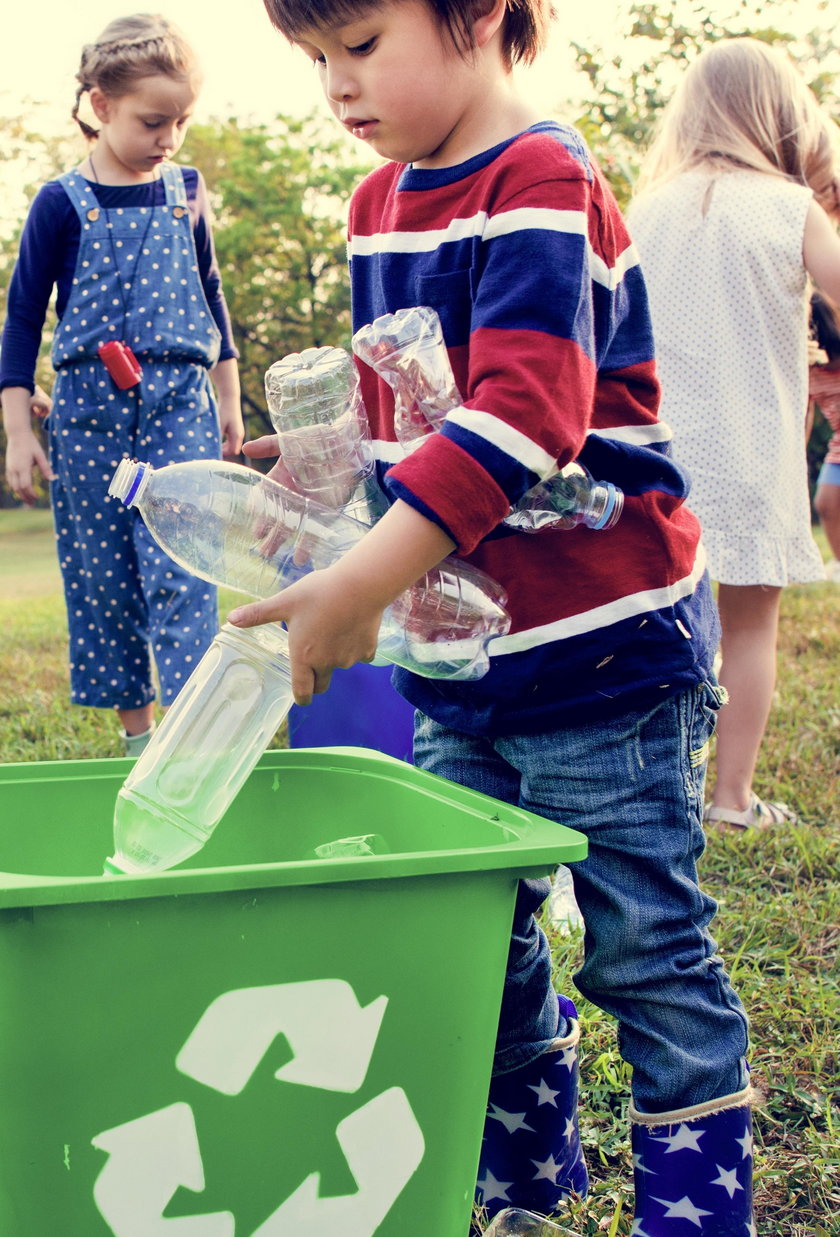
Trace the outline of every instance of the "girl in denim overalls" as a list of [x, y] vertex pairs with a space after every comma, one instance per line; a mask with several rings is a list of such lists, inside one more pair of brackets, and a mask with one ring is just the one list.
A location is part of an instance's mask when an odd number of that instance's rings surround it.
[[[167, 162], [183, 143], [199, 84], [194, 56], [181, 35], [162, 18], [143, 14], [111, 22], [97, 42], [83, 48], [74, 116], [92, 145], [82, 165], [44, 186], [32, 206], [10, 292], [0, 368], [10, 485], [24, 501], [33, 501], [32, 467], [49, 479], [69, 625], [72, 702], [117, 710], [123, 724], [128, 753], [141, 751], [153, 727], [152, 653], [164, 707], [170, 704], [217, 631], [216, 590], [176, 566], [156, 545], [138, 516], [107, 496], [108, 484], [121, 457], [138, 456], [157, 465], [220, 454], [220, 436], [227, 454], [238, 454], [243, 435], [235, 352], [215, 261], [204, 184], [197, 171]], [[44, 315], [53, 284], [57, 285], [58, 324], [51, 349], [56, 378], [49, 421], [49, 461], [31, 428], [29, 402]], [[99, 130], [78, 118], [79, 101], [88, 92]]]

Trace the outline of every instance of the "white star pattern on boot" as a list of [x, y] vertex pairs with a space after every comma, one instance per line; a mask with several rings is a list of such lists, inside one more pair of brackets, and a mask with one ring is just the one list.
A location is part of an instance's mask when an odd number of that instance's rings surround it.
[[751, 1131], [748, 1129], [742, 1137], [735, 1140], [742, 1147], [742, 1158], [752, 1157], [753, 1151], [753, 1139]]
[[536, 1093], [538, 1106], [545, 1104], [550, 1104], [556, 1108], [556, 1098], [559, 1092], [549, 1088], [545, 1079], [541, 1079], [538, 1087], [528, 1083], [528, 1088]]
[[642, 1229], [640, 1220], [634, 1220], [629, 1237], [649, 1237]]
[[716, 1165], [720, 1176], [712, 1180], [711, 1184], [719, 1185], [726, 1189], [731, 1199], [737, 1190], [743, 1190], [743, 1186], [738, 1182], [737, 1177], [736, 1169], [724, 1170], [720, 1164]]
[[674, 1134], [664, 1137], [658, 1137], [652, 1136], [652, 1141], [668, 1143], [667, 1154], [683, 1149], [689, 1149], [702, 1154], [699, 1144], [699, 1139], [703, 1137], [705, 1131], [701, 1129], [692, 1131], [688, 1125], [682, 1123]]
[[525, 1112], [515, 1113], [508, 1112], [491, 1103], [492, 1112], [488, 1112], [488, 1119], [497, 1120], [505, 1127], [510, 1135], [518, 1130], [525, 1130], [533, 1132], [532, 1127], [527, 1124], [524, 1120]]
[[484, 1178], [477, 1181], [477, 1186], [481, 1191], [484, 1204], [494, 1199], [498, 1199], [507, 1202], [511, 1202], [506, 1190], [514, 1183], [505, 1181], [497, 1181], [490, 1170], [488, 1169]]
[[702, 1227], [700, 1217], [715, 1214], [712, 1212], [700, 1209], [693, 1204], [687, 1195], [676, 1202], [655, 1198], [655, 1201], [666, 1207], [665, 1218], [685, 1218], [698, 1227]]
[[576, 1048], [573, 1045], [562, 1050], [561, 1056], [560, 1060], [555, 1064], [564, 1066], [571, 1072], [574, 1068], [577, 1058]]
[[538, 1170], [533, 1179], [533, 1181], [544, 1179], [556, 1184], [557, 1174], [560, 1168], [555, 1162], [553, 1156], [549, 1156], [547, 1160], [540, 1162], [533, 1160], [531, 1161]]
[[655, 1171], [646, 1167], [642, 1160], [641, 1154], [636, 1153], [632, 1155], [632, 1160], [634, 1168], [641, 1172], [656, 1175]]

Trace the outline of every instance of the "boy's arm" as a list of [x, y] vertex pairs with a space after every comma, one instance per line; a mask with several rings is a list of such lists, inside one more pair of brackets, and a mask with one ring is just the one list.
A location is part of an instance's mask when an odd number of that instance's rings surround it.
[[313, 695], [327, 690], [333, 669], [374, 658], [382, 612], [390, 603], [451, 552], [455, 544], [441, 528], [407, 504], [398, 500], [372, 529], [335, 565], [312, 573], [271, 598], [240, 607], [228, 617], [233, 624], [244, 628], [271, 621], [281, 621], [288, 627], [293, 693], [297, 704], [310, 704]]

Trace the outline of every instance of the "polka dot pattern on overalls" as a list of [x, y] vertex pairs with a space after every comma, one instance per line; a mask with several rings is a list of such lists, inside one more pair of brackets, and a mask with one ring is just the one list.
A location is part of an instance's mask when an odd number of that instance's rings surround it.
[[[54, 336], [52, 359], [57, 373], [48, 425], [51, 463], [57, 478], [50, 489], [69, 623], [72, 702], [82, 705], [123, 709], [139, 708], [155, 699], [151, 657], [153, 653], [162, 704], [170, 704], [215, 635], [218, 625], [217, 591], [173, 562], [149, 535], [140, 515], [106, 494], [117, 463], [125, 456], [147, 460], [157, 467], [173, 462], [221, 455], [218, 415], [208, 372], [219, 356], [220, 336], [202, 288], [181, 168], [165, 163], [161, 169], [166, 198], [164, 205], [105, 210], [98, 206], [94, 188], [75, 170], [59, 178], [79, 215], [81, 238], [71, 294]], [[126, 390], [119, 389], [96, 354], [101, 342], [121, 339], [130, 345], [143, 369], [141, 382]]]

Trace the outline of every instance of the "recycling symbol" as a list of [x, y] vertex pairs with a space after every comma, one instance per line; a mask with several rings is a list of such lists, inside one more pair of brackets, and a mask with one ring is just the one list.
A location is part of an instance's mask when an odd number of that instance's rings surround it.
[[[362, 1008], [351, 985], [341, 979], [324, 979], [230, 990], [211, 1002], [175, 1059], [177, 1071], [228, 1097], [240, 1094], [279, 1034], [286, 1035], [293, 1057], [274, 1074], [277, 1079], [306, 1087], [351, 1094], [360, 1090], [367, 1074], [388, 1000], [384, 995]], [[177, 1102], [98, 1134], [91, 1143], [108, 1157], [93, 1186], [95, 1204], [115, 1237], [237, 1237], [235, 1216], [228, 1210], [170, 1219], [162, 1214], [180, 1186], [198, 1193], [205, 1189], [204, 1167], [193, 1111], [187, 1102]], [[338, 1197], [322, 1197], [319, 1191], [321, 1173], [311, 1173], [248, 1237], [324, 1237], [324, 1233], [341, 1232], [343, 1237], [372, 1237], [421, 1162], [425, 1147], [423, 1136], [403, 1089], [394, 1085], [340, 1120], [335, 1135], [358, 1190]], [[335, 1053], [334, 1027], [341, 1026], [342, 1052]], [[323, 1029], [323, 1009], [330, 1009], [330, 1030]]]

